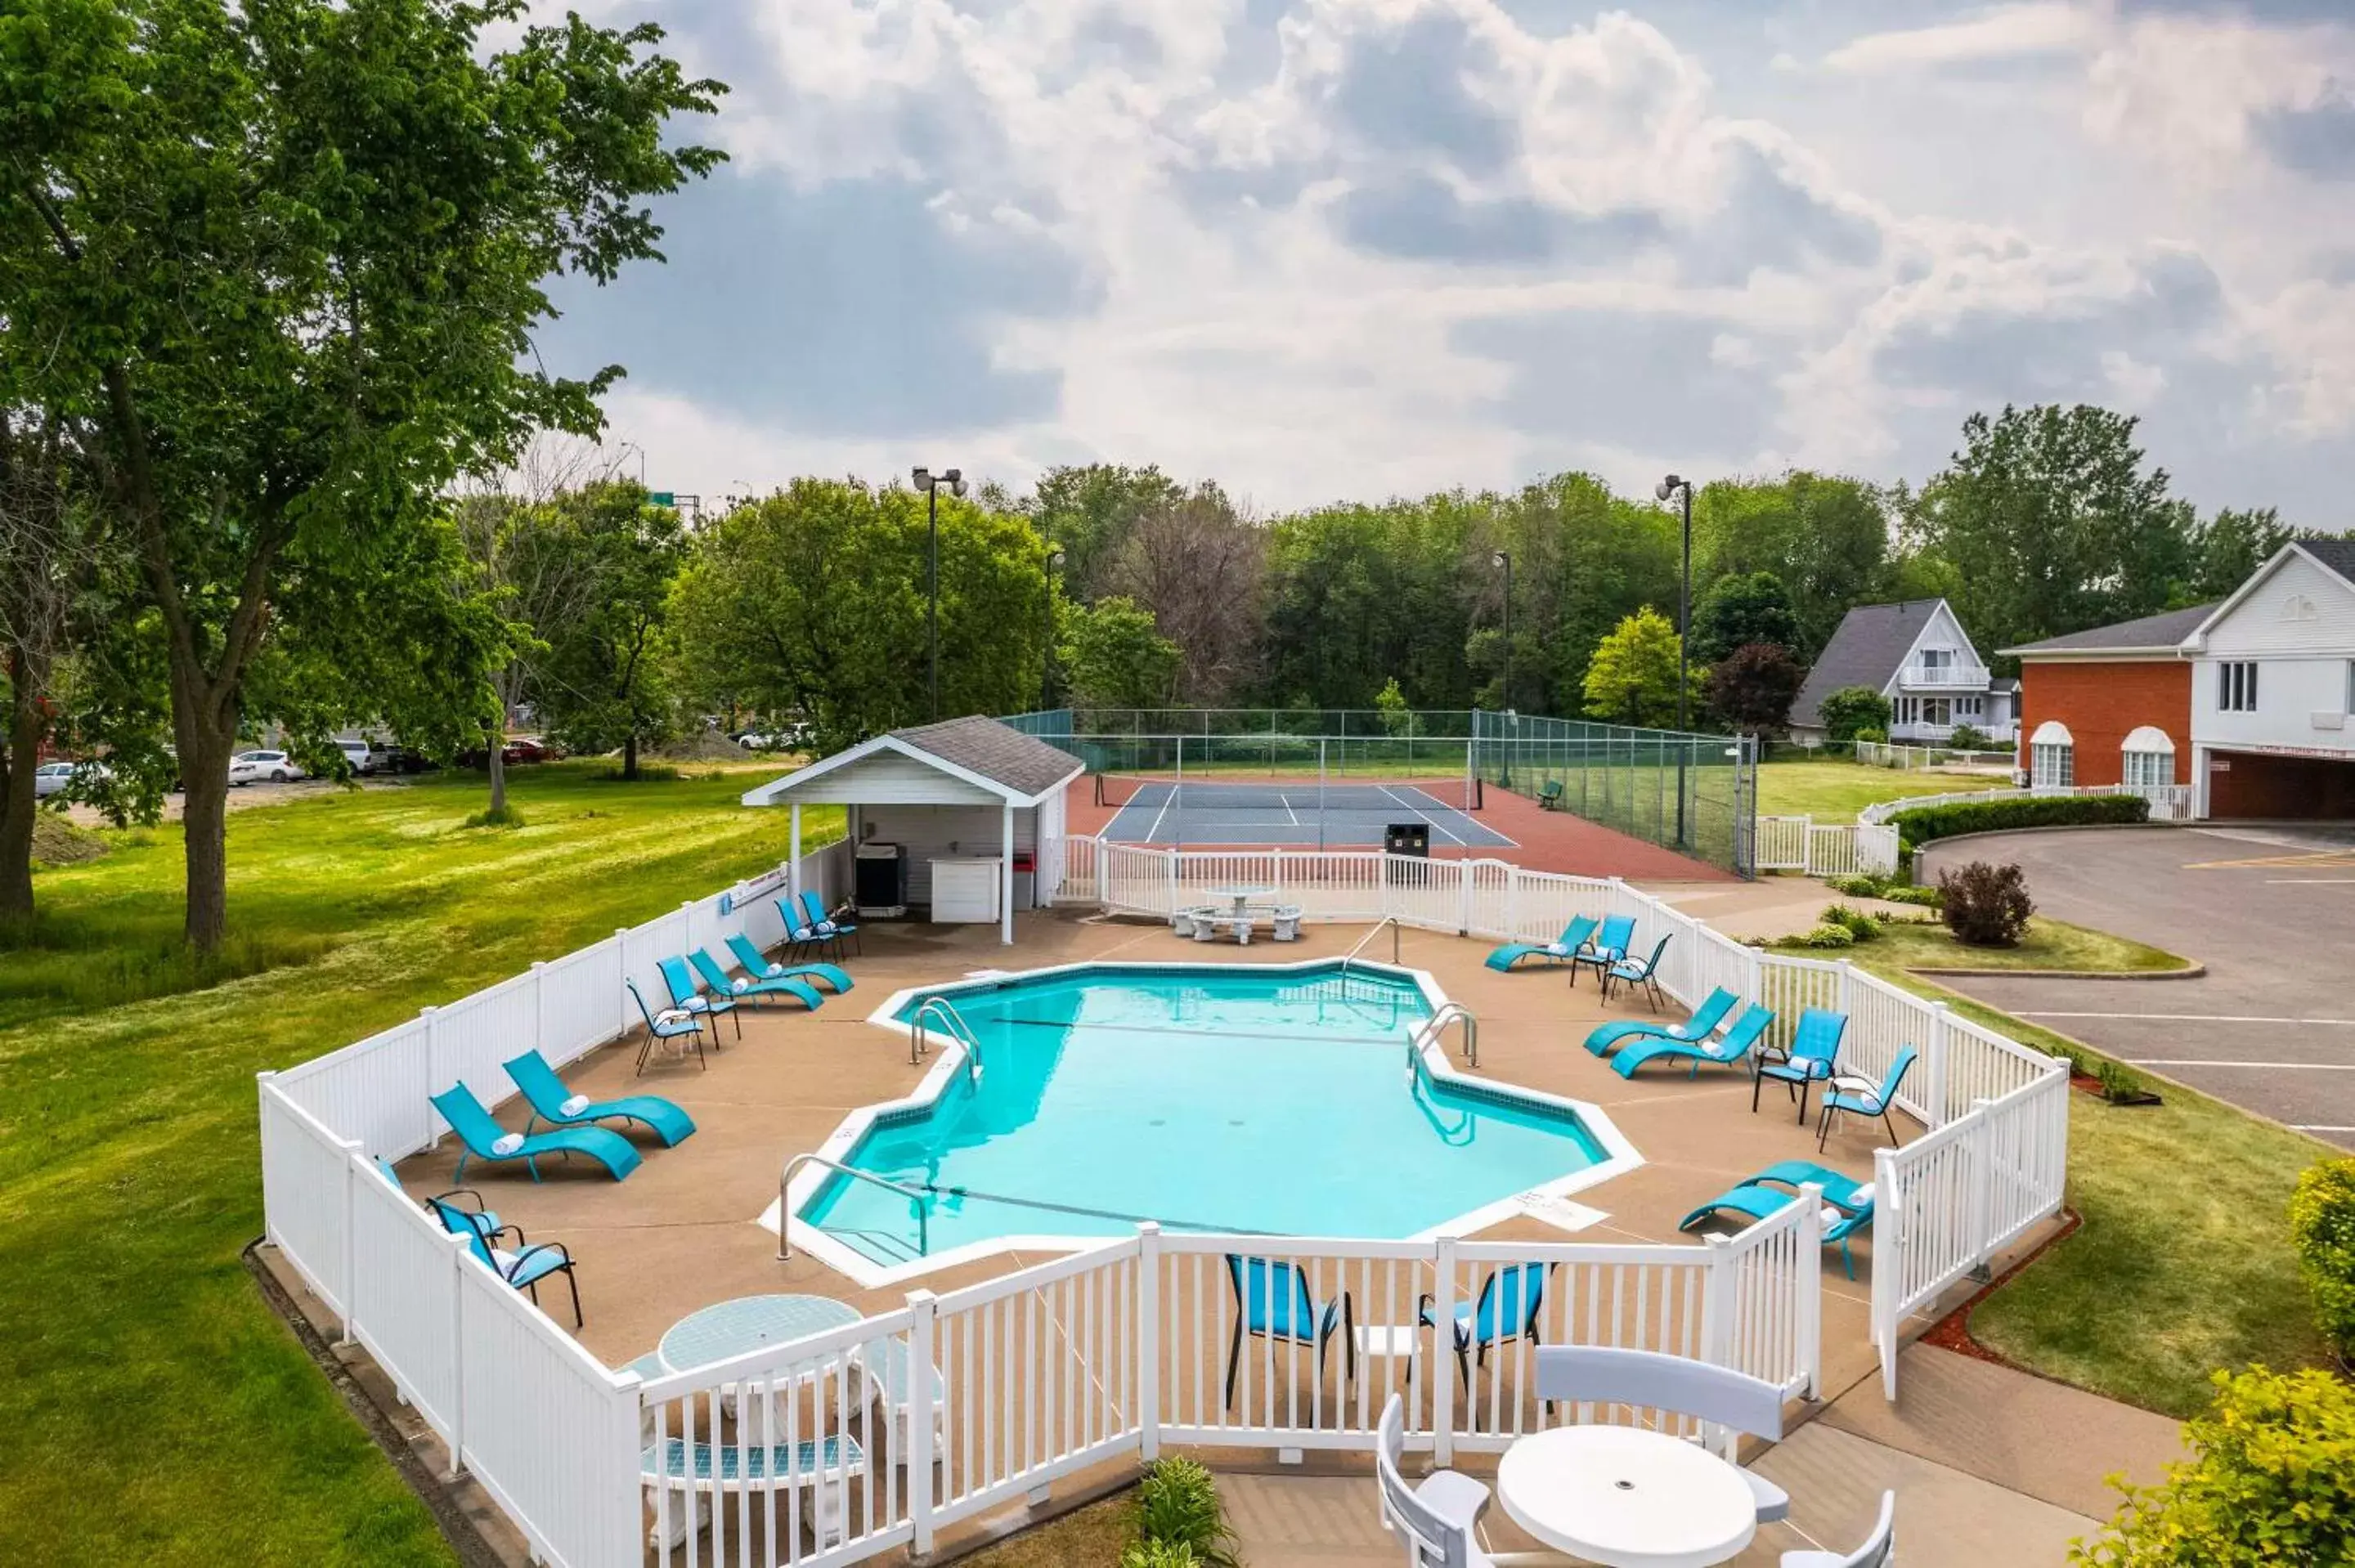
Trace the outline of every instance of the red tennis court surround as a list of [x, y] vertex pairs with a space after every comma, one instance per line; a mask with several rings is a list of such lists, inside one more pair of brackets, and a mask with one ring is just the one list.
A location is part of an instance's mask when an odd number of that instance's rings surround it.
[[[1739, 880], [1728, 871], [1603, 827], [1566, 812], [1542, 810], [1535, 801], [1491, 784], [1486, 788], [1477, 822], [1513, 842], [1513, 849], [1448, 846], [1434, 833], [1431, 853], [1434, 858], [1507, 858], [1528, 869], [1593, 876], [1620, 876], [1644, 882], [1689, 881], [1730, 882]], [[1066, 830], [1074, 835], [1095, 835], [1111, 823], [1119, 808], [1097, 805], [1093, 776], [1082, 775], [1067, 789]], [[1222, 847], [1276, 847], [1272, 845], [1219, 845]], [[1314, 778], [1304, 781], [1313, 789]]]

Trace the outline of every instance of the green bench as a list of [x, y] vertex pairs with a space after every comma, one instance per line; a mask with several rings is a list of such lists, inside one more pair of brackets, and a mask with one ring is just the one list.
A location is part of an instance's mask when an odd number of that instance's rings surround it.
[[1548, 779], [1540, 789], [1536, 798], [1542, 810], [1561, 810], [1564, 792], [1562, 782], [1558, 779]]

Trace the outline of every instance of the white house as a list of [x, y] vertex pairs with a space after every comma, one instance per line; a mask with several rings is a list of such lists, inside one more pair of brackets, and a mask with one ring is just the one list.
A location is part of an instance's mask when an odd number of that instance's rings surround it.
[[1826, 737], [1819, 705], [1831, 692], [1863, 685], [1890, 699], [1892, 711], [1890, 740], [1903, 743], [1945, 743], [1958, 726], [1968, 726], [1999, 745], [2009, 745], [2015, 733], [2017, 682], [1994, 679], [1946, 600], [1934, 599], [1855, 607], [1849, 611], [1810, 672], [1792, 709], [1790, 726], [1794, 737], [1804, 742]]
[[2355, 818], [2355, 537], [2299, 540], [2286, 546], [2211, 612], [2184, 643], [2192, 663], [2190, 718], [2198, 815], [2204, 818]]

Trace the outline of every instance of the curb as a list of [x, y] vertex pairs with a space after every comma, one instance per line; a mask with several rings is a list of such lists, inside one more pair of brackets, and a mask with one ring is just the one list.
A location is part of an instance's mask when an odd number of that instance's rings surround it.
[[2158, 970], [2094, 970], [1952, 968], [1915, 968], [1905, 972], [1929, 979], [1962, 978], [2141, 981], [2170, 981], [2203, 978], [2208, 972], [2205, 963], [2196, 962], [2179, 969]]
[[1913, 862], [1918, 872], [1923, 857], [1944, 846], [1990, 838], [2081, 832], [2179, 832], [2211, 826], [2211, 822], [2202, 821], [2158, 821], [2062, 824], [2051, 824], [1996, 829], [1945, 836], [1918, 846], [1912, 851]]

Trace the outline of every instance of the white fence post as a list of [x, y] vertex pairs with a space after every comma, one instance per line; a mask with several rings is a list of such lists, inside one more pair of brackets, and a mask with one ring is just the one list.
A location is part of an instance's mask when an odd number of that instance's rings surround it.
[[[1447, 1376], [1444, 1362], [1435, 1341], [1431, 1381], [1433, 1406], [1433, 1462], [1444, 1467], [1454, 1457], [1453, 1410], [1455, 1380]], [[1436, 1288], [1434, 1293], [1433, 1322], [1444, 1325], [1454, 1324], [1456, 1287], [1456, 1237], [1443, 1235], [1436, 1242]]]
[[616, 1567], [638, 1568], [645, 1554], [641, 1507], [642, 1426], [641, 1377], [635, 1372], [623, 1372], [607, 1416], [608, 1429], [603, 1436], [602, 1463], [608, 1478], [595, 1492], [613, 1512], [604, 1529], [611, 1554], [605, 1560]]
[[449, 1436], [450, 1456], [448, 1477], [454, 1478], [461, 1473], [466, 1430], [465, 1391], [464, 1269], [468, 1266], [470, 1245], [468, 1238], [453, 1233], [450, 1236], [451, 1345], [452, 1389], [449, 1414], [451, 1430]]
[[1159, 1224], [1148, 1221], [1140, 1225], [1137, 1346], [1141, 1458], [1147, 1463], [1158, 1458], [1160, 1451], [1160, 1383], [1162, 1365], [1159, 1286], [1161, 1278], [1162, 1238]]
[[535, 1048], [545, 1050], [547, 1046], [547, 988], [545, 975], [546, 965], [544, 960], [532, 960], [529, 966], [532, 977], [534, 1020], [532, 1043]]
[[1905, 1255], [1910, 1217], [1896, 1175], [1894, 1150], [1881, 1149], [1874, 1151], [1874, 1249], [1869, 1335], [1880, 1356], [1886, 1401], [1893, 1403], [1896, 1396], [1897, 1307], [1904, 1290]]
[[[425, 1078], [422, 1097], [430, 1101], [432, 1096], [439, 1092], [439, 1037], [438, 1007], [428, 1005], [420, 1009], [420, 1017], [425, 1027], [425, 1044], [424, 1058]], [[439, 1116], [429, 1105], [426, 1115], [429, 1134], [427, 1147], [438, 1150], [441, 1135]]]
[[1932, 1014], [1927, 1044], [1928, 1126], [1934, 1129], [1950, 1119], [1947, 1109], [1950, 1005], [1943, 1001], [1933, 1001], [1928, 1003]]
[[1737, 1306], [1739, 1260], [1731, 1250], [1726, 1236], [1710, 1234], [1703, 1238], [1708, 1256], [1703, 1295], [1700, 1359], [1716, 1366], [1732, 1366], [1732, 1341]]
[[945, 1397], [946, 1389], [933, 1386], [938, 1379], [934, 1345], [937, 1298], [928, 1290], [919, 1289], [910, 1293], [907, 1299], [912, 1319], [909, 1332], [909, 1362], [910, 1372], [907, 1471], [908, 1503], [913, 1531], [912, 1550], [919, 1558], [930, 1554], [933, 1547], [932, 1490], [935, 1426], [932, 1412]]
[[695, 931], [695, 913], [698, 901], [690, 899], [682, 902], [681, 908], [684, 932], [679, 949], [680, 954], [692, 951], [698, 946]]
[[1838, 1011], [1852, 1018], [1854, 1012], [1855, 974], [1852, 960], [1842, 959], [1838, 960]]
[[1806, 1374], [1805, 1398], [1813, 1403], [1821, 1393], [1821, 1350], [1822, 1245], [1824, 1198], [1819, 1183], [1803, 1183], [1799, 1189], [1802, 1212], [1797, 1233], [1797, 1274], [1794, 1281], [1797, 1298], [1796, 1330], [1799, 1361]]
[[366, 1161], [363, 1146], [357, 1140], [340, 1140], [346, 1156], [343, 1167], [339, 1298], [341, 1308], [340, 1344], [347, 1347], [357, 1343], [356, 1319], [357, 1308], [356, 1297], [357, 1266], [355, 1226], [357, 1197], [355, 1187], [356, 1176], [378, 1179]]
[[615, 998], [617, 1012], [616, 1037], [626, 1035], [632, 1025], [634, 1009], [628, 988], [630, 976], [628, 930], [624, 927], [614, 931], [617, 965], [620, 980], [616, 987]]

